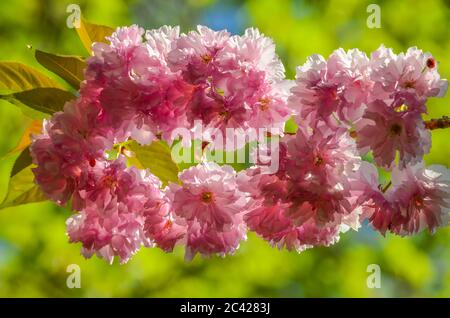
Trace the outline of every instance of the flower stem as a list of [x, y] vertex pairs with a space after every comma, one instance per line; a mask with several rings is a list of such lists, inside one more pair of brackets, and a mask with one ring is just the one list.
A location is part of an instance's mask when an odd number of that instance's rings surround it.
[[383, 190], [381, 190], [384, 194], [392, 184], [392, 183], [390, 180], [382, 189]]
[[450, 119], [448, 116], [444, 116], [441, 118], [433, 119], [427, 120], [429, 121], [424, 121], [425, 127], [430, 130], [439, 129], [450, 128]]

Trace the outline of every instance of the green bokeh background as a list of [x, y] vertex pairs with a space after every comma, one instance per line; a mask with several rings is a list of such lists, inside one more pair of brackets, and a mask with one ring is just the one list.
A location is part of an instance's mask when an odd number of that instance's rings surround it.
[[[183, 259], [183, 251], [179, 248], [172, 254], [166, 254], [156, 249], [143, 249], [126, 265], [110, 265], [96, 258], [85, 260], [79, 254], [79, 244], [68, 244], [65, 232], [65, 220], [71, 213], [50, 203], [40, 203], [0, 210], [0, 296], [7, 297], [51, 296], [56, 297], [254, 297], [450, 297], [450, 227], [439, 229], [435, 235], [424, 233], [407, 239], [389, 235], [385, 238], [367, 228], [344, 234], [338, 244], [329, 248], [316, 248], [299, 254], [275, 250], [252, 233], [235, 255], [227, 258], [196, 259], [188, 264]], [[185, 32], [199, 23], [216, 28], [226, 28], [235, 33], [242, 32], [245, 27], [254, 26], [275, 40], [289, 78], [293, 78], [296, 65], [303, 64], [308, 54], [319, 53], [326, 56], [339, 46], [347, 49], [356, 47], [369, 53], [383, 43], [399, 52], [413, 45], [432, 52], [438, 61], [441, 77], [450, 78], [450, 0], [411, 1], [364, 1], [350, 0], [334, 1], [278, 0], [221, 1], [203, 0], [194, 1], [160, 0], [98, 1], [78, 1], [84, 15], [91, 22], [113, 26], [137, 23], [147, 28], [158, 27], [163, 24], [179, 24]], [[77, 1], [12, 0], [0, 2], [0, 59], [19, 61], [39, 68], [26, 44], [47, 51], [65, 54], [86, 54], [74, 31], [66, 27], [66, 6]], [[14, 147], [24, 130], [28, 119], [14, 106], [0, 100], [0, 157]], [[433, 131], [433, 146], [430, 154], [426, 156], [427, 163], [439, 163], [450, 167], [450, 130]], [[429, 117], [449, 116], [450, 93], [445, 98], [430, 100]], [[381, 29], [369, 29], [366, 25], [367, 5], [377, 2], [381, 8]], [[379, 264], [381, 268], [381, 289], [371, 289], [366, 286], [368, 264]], [[78, 264], [81, 269], [81, 289], [66, 288], [68, 264]], [[0, 198], [5, 193], [12, 160], [3, 160], [0, 164]]]

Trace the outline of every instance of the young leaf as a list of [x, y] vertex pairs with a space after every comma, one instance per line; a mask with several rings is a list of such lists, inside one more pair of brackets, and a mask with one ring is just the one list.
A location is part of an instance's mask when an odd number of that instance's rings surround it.
[[6, 197], [0, 205], [0, 209], [24, 204], [28, 203], [32, 203], [46, 201], [47, 199], [40, 189], [34, 182], [34, 176], [32, 172], [33, 165], [32, 164], [15, 175], [10, 179], [8, 191]]
[[[126, 145], [126, 148], [132, 151], [135, 155], [130, 159], [138, 161], [134, 163], [138, 168], [147, 168], [162, 181], [163, 185], [167, 185], [170, 182], [179, 183], [178, 175], [179, 169], [176, 163], [172, 160], [170, 147], [160, 141], [144, 146], [142, 146], [135, 142], [132, 142]], [[130, 162], [133, 164], [133, 161]]]
[[[58, 88], [43, 87], [39, 88], [36, 88], [29, 90], [6, 95], [0, 95], [0, 98], [6, 100], [22, 109], [26, 113], [28, 107], [42, 113], [52, 114], [63, 109], [63, 107], [66, 102], [76, 98], [76, 96], [69, 92]], [[35, 116], [31, 114], [32, 117], [40, 118], [42, 116]]]
[[297, 132], [298, 128], [298, 126], [295, 121], [293, 117], [292, 117], [285, 123], [285, 127], [284, 129], [285, 133], [291, 134], [295, 134]]
[[16, 146], [6, 154], [3, 158], [7, 157], [14, 154], [21, 152], [31, 144], [31, 140], [30, 136], [33, 134], [39, 134], [42, 130], [42, 121], [40, 120], [31, 120], [25, 129], [25, 130], [20, 140]]
[[80, 23], [80, 27], [76, 29], [81, 41], [86, 49], [90, 54], [92, 51], [92, 44], [95, 42], [102, 42], [107, 43], [106, 37], [111, 35], [113, 33], [114, 29], [110, 27], [101, 25], [93, 24], [88, 22], [83, 18], [81, 18]]
[[26, 168], [32, 164], [32, 158], [30, 154], [30, 150], [27, 146], [20, 154], [15, 161], [11, 173], [11, 177], [12, 177], [18, 174], [18, 173]]
[[30, 67], [20, 63], [12, 62], [0, 62], [0, 91], [17, 92], [39, 88], [45, 87], [62, 88], [62, 86], [57, 82], [38, 71]]
[[68, 83], [74, 88], [78, 90], [80, 86], [80, 82], [83, 80], [84, 76], [83, 72], [86, 66], [86, 64], [82, 58], [77, 56], [58, 55], [36, 50], [35, 55], [36, 60], [43, 66], [63, 79]]

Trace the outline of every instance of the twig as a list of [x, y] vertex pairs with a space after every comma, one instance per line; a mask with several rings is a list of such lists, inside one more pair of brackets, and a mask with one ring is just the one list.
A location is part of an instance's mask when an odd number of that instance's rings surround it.
[[448, 116], [444, 116], [441, 118], [433, 119], [427, 120], [429, 121], [424, 121], [425, 127], [430, 130], [439, 129], [450, 128], [450, 119]]

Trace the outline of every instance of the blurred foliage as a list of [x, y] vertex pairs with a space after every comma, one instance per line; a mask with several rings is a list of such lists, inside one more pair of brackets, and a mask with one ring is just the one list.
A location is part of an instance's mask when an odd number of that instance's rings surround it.
[[[65, 220], [71, 213], [50, 203], [40, 203], [0, 210], [0, 297], [52, 296], [57, 297], [103, 297], [107, 296], [142, 297], [242, 297], [305, 297], [309, 296], [326, 297], [411, 297], [425, 296], [450, 297], [450, 228], [439, 229], [435, 235], [424, 233], [411, 238], [402, 238], [389, 235], [385, 238], [365, 227], [359, 231], [344, 234], [338, 244], [329, 248], [316, 248], [299, 254], [275, 250], [252, 233], [236, 254], [226, 258], [196, 259], [190, 263], [183, 262], [183, 250], [178, 249], [172, 254], [166, 254], [156, 249], [143, 249], [126, 265], [109, 265], [98, 259], [84, 260], [79, 253], [79, 245], [66, 243]], [[369, 53], [383, 43], [399, 52], [413, 45], [432, 52], [438, 61], [443, 78], [450, 78], [450, 2], [445, 0], [377, 1], [381, 8], [381, 29], [370, 29], [366, 27], [367, 5], [376, 1], [344, 0], [315, 1], [311, 0], [251, 0], [247, 1], [179, 0], [108, 0], [77, 1], [88, 21], [113, 26], [137, 23], [148, 28], [169, 24], [180, 24], [185, 31], [203, 23], [215, 29], [226, 28], [234, 33], [243, 31], [245, 27], [254, 26], [275, 40], [289, 77], [293, 78], [296, 66], [303, 63], [308, 55], [318, 53], [326, 56], [338, 47], [349, 48], [357, 47]], [[0, 59], [18, 61], [40, 69], [27, 45], [48, 52], [64, 54], [83, 55], [85, 51], [74, 30], [66, 27], [66, 6], [75, 1], [37, 0], [9, 0], [0, 3]], [[0, 157], [15, 147], [30, 121], [14, 106], [0, 100]], [[450, 166], [449, 130], [433, 131], [433, 148], [425, 161]], [[81, 289], [66, 288], [66, 269], [69, 264], [78, 264], [81, 268]], [[380, 289], [369, 289], [366, 285], [368, 264], [380, 264], [382, 281]], [[448, 113], [450, 98], [448, 93], [446, 98], [432, 100], [429, 104], [429, 117], [438, 117]], [[14, 158], [7, 157], [0, 162], [0, 196], [4, 196]]]

